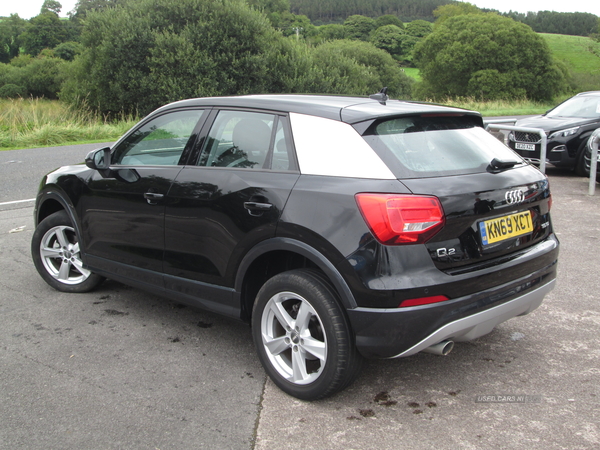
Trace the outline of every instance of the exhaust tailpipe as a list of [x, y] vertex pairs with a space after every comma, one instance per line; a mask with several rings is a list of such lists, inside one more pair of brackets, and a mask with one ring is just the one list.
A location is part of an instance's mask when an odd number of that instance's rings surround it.
[[450, 353], [454, 346], [454, 342], [450, 340], [444, 340], [421, 351], [428, 353], [439, 355], [446, 355]]

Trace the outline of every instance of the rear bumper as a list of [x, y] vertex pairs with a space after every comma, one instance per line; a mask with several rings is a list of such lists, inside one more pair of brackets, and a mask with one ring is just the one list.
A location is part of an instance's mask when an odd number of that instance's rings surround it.
[[491, 332], [495, 326], [514, 317], [528, 314], [540, 306], [545, 295], [551, 291], [555, 285], [555, 279], [541, 287], [529, 293], [503, 304], [445, 325], [409, 349], [393, 357], [403, 357], [412, 355], [421, 351], [430, 346], [447, 339], [459, 342], [472, 340]]
[[529, 276], [476, 294], [442, 303], [409, 308], [386, 309], [360, 308], [347, 310], [356, 338], [356, 345], [362, 355], [371, 358], [393, 358], [410, 356], [444, 340], [467, 341], [475, 339], [492, 331], [495, 326], [516, 316], [528, 314], [539, 306], [546, 294], [554, 288], [556, 276], [556, 261], [552, 265]]

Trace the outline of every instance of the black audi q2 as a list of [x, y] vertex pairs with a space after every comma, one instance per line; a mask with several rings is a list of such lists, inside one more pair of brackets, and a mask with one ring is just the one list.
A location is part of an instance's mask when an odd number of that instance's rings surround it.
[[550, 219], [551, 196], [547, 177], [484, 130], [479, 113], [436, 105], [391, 100], [381, 93], [373, 98], [290, 95], [269, 95], [192, 99], [169, 104], [148, 115], [112, 147], [90, 152], [84, 164], [60, 168], [44, 177], [36, 202], [32, 257], [43, 280], [59, 291], [79, 293], [94, 289], [105, 277], [188, 304], [250, 323], [257, 351], [266, 372], [282, 390], [301, 399], [323, 398], [348, 386], [359, 371], [363, 358], [398, 358], [424, 351], [446, 354], [456, 342], [472, 340], [490, 332], [498, 324], [536, 309], [555, 284], [559, 244]]

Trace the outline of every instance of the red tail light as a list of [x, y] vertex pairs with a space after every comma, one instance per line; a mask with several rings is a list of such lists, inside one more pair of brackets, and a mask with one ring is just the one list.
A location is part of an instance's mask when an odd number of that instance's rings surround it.
[[360, 210], [369, 228], [376, 238], [383, 244], [389, 245], [412, 244], [424, 243], [432, 237], [443, 228], [445, 222], [444, 213], [438, 197], [427, 196], [392, 194], [358, 193], [355, 197]]

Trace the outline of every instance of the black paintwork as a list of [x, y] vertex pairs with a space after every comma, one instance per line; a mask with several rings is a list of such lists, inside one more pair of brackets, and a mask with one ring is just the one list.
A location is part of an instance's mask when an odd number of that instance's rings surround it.
[[[222, 107], [312, 114], [358, 124], [386, 115], [445, 113], [477, 115], [470, 112], [433, 105], [388, 101], [386, 107], [373, 100], [342, 97], [278, 96], [251, 96], [245, 97], [185, 100], [162, 108], [140, 123], [145, 123], [156, 115], [187, 108], [206, 108], [177, 166], [118, 167], [97, 171], [83, 165], [62, 168], [48, 175], [42, 183], [35, 209], [36, 223], [59, 208], [68, 210], [80, 238], [82, 258], [91, 271], [194, 305], [245, 320], [249, 318], [254, 297], [265, 280], [276, 273], [304, 266], [320, 269], [331, 281], [348, 313], [360, 350], [367, 356], [384, 357], [399, 353], [444, 324], [514, 298], [513, 287], [518, 283], [521, 294], [555, 277], [558, 246], [549, 218], [549, 188], [546, 178], [531, 166], [508, 167], [500, 171], [461, 176], [403, 180], [380, 180], [302, 175], [297, 170], [279, 171], [194, 166], [213, 114], [210, 109]], [[375, 240], [358, 210], [354, 195], [360, 192], [437, 195], [447, 216], [445, 228], [425, 245], [385, 246]], [[479, 221], [529, 209], [534, 222], [534, 233], [483, 248], [478, 232]], [[452, 301], [425, 307], [397, 309], [394, 314], [365, 312], [365, 308], [396, 308], [403, 299], [446, 294]], [[521, 188], [526, 199], [516, 207], [507, 203], [506, 192]], [[451, 255], [440, 250], [454, 249]]]

